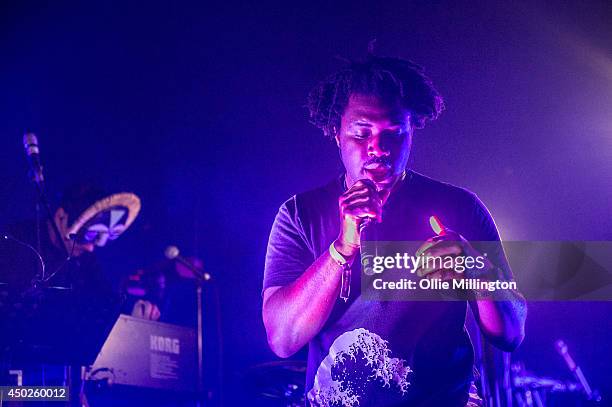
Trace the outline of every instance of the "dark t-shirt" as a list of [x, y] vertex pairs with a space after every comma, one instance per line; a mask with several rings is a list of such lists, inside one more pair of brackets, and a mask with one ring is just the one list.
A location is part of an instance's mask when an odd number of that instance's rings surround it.
[[[362, 300], [360, 293], [360, 263], [355, 261], [352, 268], [351, 298], [346, 303], [338, 298], [330, 316], [321, 331], [310, 341], [306, 385], [307, 399], [316, 406], [465, 406], [472, 377], [473, 349], [464, 325], [467, 308], [466, 301], [397, 301], [379, 302]], [[377, 240], [392, 241], [424, 241], [434, 235], [429, 222], [430, 215], [437, 215], [446, 227], [459, 233], [469, 241], [498, 241], [499, 236], [490, 214], [474, 194], [464, 189], [434, 180], [409, 170], [406, 178], [384, 205], [382, 223], [377, 225]], [[272, 227], [267, 250], [263, 288], [286, 285], [297, 279], [329, 246], [339, 233], [338, 197], [344, 192], [343, 176], [323, 187], [292, 197], [281, 206]], [[488, 253], [490, 260], [503, 267], [507, 264], [502, 250], [497, 253]]]

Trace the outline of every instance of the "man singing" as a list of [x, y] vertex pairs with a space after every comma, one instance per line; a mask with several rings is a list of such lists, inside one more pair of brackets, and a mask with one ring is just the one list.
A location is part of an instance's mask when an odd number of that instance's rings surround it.
[[[499, 241], [499, 235], [491, 216], [480, 200], [470, 191], [431, 179], [406, 168], [415, 130], [423, 128], [427, 121], [436, 119], [444, 108], [442, 99], [420, 67], [406, 60], [396, 58], [369, 56], [365, 60], [352, 63], [320, 83], [311, 91], [308, 100], [311, 122], [337, 143], [345, 172], [325, 186], [293, 196], [281, 206], [272, 227], [267, 250], [263, 288], [263, 318], [270, 347], [279, 357], [289, 357], [308, 343], [309, 349], [306, 389], [309, 404], [316, 406], [466, 406], [472, 381], [473, 349], [464, 326], [468, 301], [366, 301], [360, 297], [360, 268], [359, 255], [361, 230], [368, 222], [376, 226], [378, 241], [425, 241], [419, 252], [437, 256], [480, 255], [470, 241]], [[509, 351], [515, 349], [524, 338], [525, 300], [516, 291], [506, 291], [502, 300], [476, 296], [469, 302], [482, 332], [497, 347]], [[513, 280], [502, 248], [488, 255], [487, 266], [478, 274], [481, 280]], [[418, 269], [420, 277], [446, 280], [461, 278], [453, 269]], [[430, 215], [436, 215], [441, 224], [430, 225]]]

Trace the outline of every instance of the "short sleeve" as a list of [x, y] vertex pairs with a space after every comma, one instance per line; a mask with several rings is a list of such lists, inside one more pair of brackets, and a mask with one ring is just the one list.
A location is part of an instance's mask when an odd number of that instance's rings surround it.
[[263, 290], [269, 287], [278, 286], [284, 286], [296, 280], [315, 260], [313, 253], [310, 249], [299, 215], [295, 195], [281, 206], [275, 218], [269, 238], [266, 254], [263, 285]]
[[474, 207], [474, 213], [472, 221], [476, 228], [475, 237], [476, 242], [500, 242], [496, 244], [484, 243], [479, 244], [475, 242], [473, 244], [477, 250], [486, 252], [487, 256], [492, 263], [499, 267], [502, 272], [504, 280], [512, 280], [512, 273], [505, 254], [501, 241], [500, 235], [492, 216], [482, 201], [473, 193]]
[[475, 226], [475, 232], [476, 240], [481, 241], [500, 241], [500, 236], [492, 216], [482, 201], [478, 197], [476, 194], [472, 194], [473, 202], [473, 217], [472, 221]]

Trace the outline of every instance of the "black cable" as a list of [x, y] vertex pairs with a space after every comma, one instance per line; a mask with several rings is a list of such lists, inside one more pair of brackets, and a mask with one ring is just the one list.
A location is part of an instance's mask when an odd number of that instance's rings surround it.
[[72, 244], [71, 249], [68, 255], [62, 263], [55, 271], [46, 278], [41, 279], [40, 281], [43, 282], [47, 282], [58, 273], [61, 269], [65, 267], [65, 266], [72, 258], [76, 244], [76, 238], [72, 238]]
[[35, 253], [38, 258], [40, 266], [41, 279], [44, 279], [46, 265], [41, 255], [38, 250], [37, 250], [31, 245], [26, 242], [20, 240], [11, 235], [7, 234], [3, 234], [2, 237], [6, 240], [11, 240], [29, 249], [33, 252]]

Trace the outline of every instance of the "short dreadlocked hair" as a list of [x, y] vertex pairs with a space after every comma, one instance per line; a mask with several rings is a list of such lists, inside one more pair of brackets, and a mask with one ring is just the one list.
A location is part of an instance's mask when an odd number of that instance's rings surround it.
[[351, 95], [356, 94], [374, 95], [387, 100], [399, 100], [403, 107], [411, 112], [411, 124], [417, 128], [423, 128], [427, 120], [435, 120], [444, 108], [443, 98], [433, 86], [432, 82], [424, 73], [423, 68], [407, 60], [393, 57], [382, 57], [370, 55], [365, 60], [349, 62], [344, 68], [320, 82], [310, 91], [307, 102], [311, 123], [322, 130], [325, 136], [334, 137], [336, 132], [340, 127], [340, 121]]

